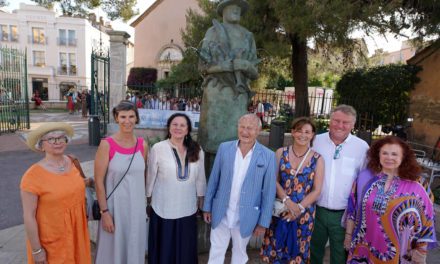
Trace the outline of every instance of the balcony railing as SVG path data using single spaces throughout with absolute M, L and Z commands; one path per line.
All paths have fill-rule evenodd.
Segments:
M 77 67 L 74 65 L 69 66 L 71 67 L 64 66 L 58 67 L 58 75 L 63 75 L 76 76 L 77 74 Z
M 3 34 L 0 40 L 6 42 L 18 42 L 19 40 L 19 35 L 15 35 Z
M 76 76 L 77 74 L 77 69 L 76 65 L 71 65 L 69 68 L 69 75 L 72 76 Z
M 28 43 L 33 44 L 40 44 L 44 45 L 46 44 L 47 46 L 48 42 L 48 37 L 39 38 L 35 38 L 31 35 L 29 36 L 28 37 Z
M 61 38 L 57 38 L 57 42 L 59 46 L 69 46 L 76 47 L 77 45 L 77 39 Z
M 60 66 L 62 67 L 58 67 L 58 75 L 67 75 L 68 71 L 67 66 Z

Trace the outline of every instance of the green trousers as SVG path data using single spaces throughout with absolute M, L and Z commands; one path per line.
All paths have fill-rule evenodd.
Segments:
M 322 264 L 324 256 L 327 241 L 329 240 L 330 244 L 330 264 L 342 264 L 346 263 L 347 254 L 343 246 L 345 230 L 341 225 L 341 221 L 344 211 L 339 211 L 329 210 L 322 207 L 316 206 L 316 212 L 314 228 L 311 241 L 311 264 Z

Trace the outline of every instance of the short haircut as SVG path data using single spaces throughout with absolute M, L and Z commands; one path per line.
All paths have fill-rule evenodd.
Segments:
M 139 115 L 137 108 L 133 102 L 126 100 L 122 100 L 118 105 L 113 108 L 112 113 L 115 120 L 116 120 L 118 115 L 120 111 L 128 111 L 132 110 L 135 112 L 136 118 L 136 124 L 138 124 L 140 120 Z
M 260 119 L 257 115 L 250 113 L 251 114 L 246 114 L 240 117 L 238 121 L 238 123 L 239 125 L 241 121 L 246 119 L 250 119 L 256 123 L 258 127 L 259 128 L 261 129 L 262 128 L 262 124 Z
M 349 105 L 343 104 L 341 104 L 332 109 L 330 116 L 334 113 L 339 111 L 345 114 L 350 115 L 354 117 L 354 122 L 356 122 L 357 114 L 355 108 Z

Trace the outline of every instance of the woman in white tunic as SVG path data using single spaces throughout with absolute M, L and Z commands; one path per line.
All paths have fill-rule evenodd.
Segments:
M 119 126 L 119 131 L 113 135 L 102 140 L 98 148 L 95 159 L 95 181 L 97 196 L 101 210 L 101 219 L 99 225 L 96 257 L 95 263 L 112 264 L 145 263 L 146 233 L 145 188 L 145 166 L 148 149 L 147 143 L 141 138 L 134 135 L 134 127 L 139 121 L 139 114 L 134 104 L 129 101 L 121 101 L 113 110 L 114 119 Z

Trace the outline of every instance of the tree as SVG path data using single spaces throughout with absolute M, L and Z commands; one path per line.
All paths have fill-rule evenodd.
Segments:
M 122 18 L 125 22 L 138 13 L 134 8 L 136 4 L 137 0 L 31 0 L 42 6 L 51 9 L 57 4 L 60 6 L 63 15 L 70 16 L 75 16 L 86 17 L 89 11 L 90 10 L 95 8 L 100 7 L 105 11 L 110 19 L 113 20 L 120 18 Z
M 5 0 L 0 0 L 0 7 L 8 6 L 10 4 Z
M 260 58 L 268 57 L 289 58 L 291 66 L 291 77 L 294 83 L 296 95 L 296 115 L 309 115 L 308 94 L 308 68 L 308 43 L 313 42 L 316 47 L 329 51 L 336 47 L 342 49 L 344 65 L 350 64 L 356 42 L 349 37 L 354 30 L 362 30 L 368 35 L 376 33 L 383 34 L 389 32 L 400 35 L 403 29 L 411 28 L 413 32 L 422 38 L 426 36 L 438 37 L 440 30 L 440 1 L 433 0 L 419 1 L 401 1 L 397 0 L 381 1 L 357 1 L 335 0 L 312 1 L 308 0 L 249 0 L 250 8 L 247 14 L 243 17 L 242 24 L 254 34 Z M 206 12 L 205 15 L 189 14 L 187 18 L 187 26 L 183 34 L 185 42 L 194 47 L 198 45 L 212 18 L 216 17 L 214 10 L 216 4 L 206 0 L 198 0 L 202 10 Z
M 356 108 L 360 116 L 367 114 L 369 119 L 372 119 L 372 125 L 375 127 L 380 124 L 386 125 L 387 124 L 394 126 L 404 124 L 408 114 L 409 97 L 410 91 L 414 89 L 414 85 L 419 81 L 417 74 L 421 69 L 419 66 L 407 65 L 389 65 L 385 66 L 381 66 L 368 69 L 357 69 L 349 72 L 342 76 L 341 80 L 337 83 L 336 90 L 339 96 L 338 103 L 350 104 Z

